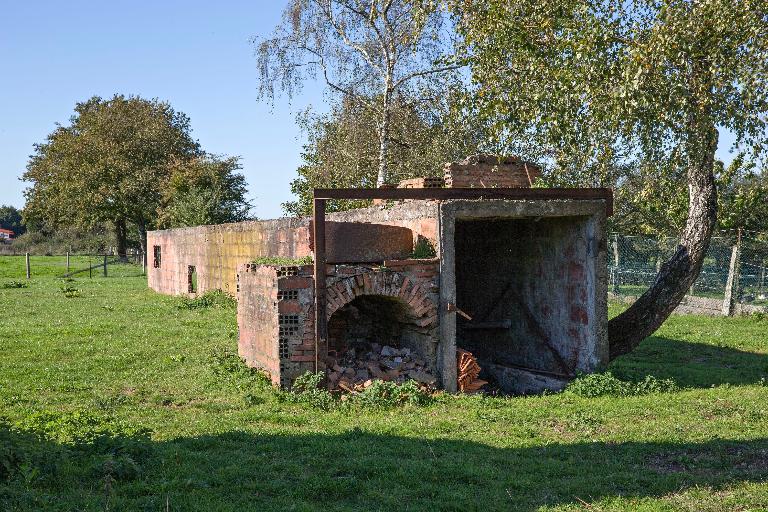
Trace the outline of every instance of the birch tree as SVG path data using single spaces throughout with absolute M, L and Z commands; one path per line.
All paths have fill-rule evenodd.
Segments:
M 260 96 L 271 101 L 282 92 L 291 98 L 300 91 L 305 81 L 318 79 L 324 82 L 332 96 L 339 96 L 355 102 L 372 112 L 377 120 L 378 144 L 378 170 L 376 182 L 379 186 L 389 181 L 392 110 L 402 96 L 412 101 L 429 101 L 430 95 L 437 93 L 447 80 L 456 79 L 459 66 L 454 57 L 453 44 L 456 35 L 450 20 L 437 1 L 401 0 L 290 0 L 276 29 L 270 37 L 254 39 L 258 64 Z
M 494 121 L 500 131 L 510 131 L 521 137 L 528 137 L 549 150 L 555 172 L 566 172 L 570 169 L 595 169 L 593 184 L 600 183 L 601 172 L 627 159 L 683 166 L 687 183 L 687 218 L 680 232 L 677 251 L 662 267 L 651 287 L 627 310 L 608 322 L 611 359 L 630 351 L 662 324 L 697 278 L 716 223 L 717 197 L 714 164 L 720 128 L 734 132 L 736 145 L 748 151 L 751 157 L 761 157 L 768 146 L 768 4 L 763 0 L 455 0 L 455 7 L 465 41 L 466 58 L 471 62 L 480 113 Z

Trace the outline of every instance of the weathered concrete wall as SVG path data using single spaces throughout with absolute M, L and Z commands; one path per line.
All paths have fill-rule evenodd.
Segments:
M 509 392 L 530 392 L 530 386 L 579 371 L 592 372 L 608 362 L 605 250 L 605 205 L 603 201 L 499 201 L 451 201 L 441 204 L 441 294 L 441 333 L 446 368 L 450 363 L 451 345 L 462 347 L 476 354 L 482 367 L 491 368 L 505 366 L 519 370 L 529 369 L 551 377 L 539 379 L 530 378 L 524 390 L 516 386 L 505 390 Z M 455 304 L 474 319 L 468 323 L 447 311 L 447 303 Z M 473 324 L 485 322 L 502 323 L 493 329 L 473 329 Z M 500 383 L 511 382 L 508 371 L 493 375 Z
M 309 247 L 309 219 L 281 219 L 276 220 L 246 222 L 155 231 L 148 232 L 147 243 L 149 257 L 147 273 L 149 286 L 156 291 L 168 294 L 188 294 L 187 277 L 188 266 L 195 266 L 198 277 L 198 294 L 213 289 L 220 289 L 235 295 L 238 266 L 263 256 L 276 256 L 290 258 L 302 258 L 311 254 Z M 159 268 L 155 268 L 153 262 L 153 249 L 156 245 L 161 248 L 161 262 Z
M 197 293 L 218 289 L 235 294 L 237 267 L 262 257 L 301 258 L 312 255 L 311 242 L 311 222 L 309 218 L 286 218 L 274 220 L 256 221 L 154 231 L 148 232 L 148 281 L 150 288 L 161 293 L 179 295 L 189 293 L 187 281 L 188 266 L 194 266 L 197 273 L 198 286 Z M 408 201 L 389 205 L 328 214 L 329 225 L 327 238 L 329 261 L 355 261 L 364 262 L 407 257 L 409 236 L 415 243 L 421 236 L 436 244 L 437 203 L 433 201 Z M 161 261 L 159 269 L 153 266 L 153 251 L 155 246 L 161 247 Z M 364 223 L 361 225 L 333 225 L 344 222 Z M 404 230 L 386 230 L 390 226 L 409 229 L 410 233 Z M 345 236 L 333 236 L 344 231 Z

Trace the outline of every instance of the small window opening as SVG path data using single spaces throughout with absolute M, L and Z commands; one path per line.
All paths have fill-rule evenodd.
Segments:
M 188 268 L 188 293 L 197 293 L 198 286 L 197 279 L 197 275 L 195 266 L 190 265 Z
M 161 266 L 161 246 L 157 245 L 153 246 L 153 267 L 156 268 L 160 268 Z

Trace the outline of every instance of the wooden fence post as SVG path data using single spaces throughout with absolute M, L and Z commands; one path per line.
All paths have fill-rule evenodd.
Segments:
M 613 292 L 617 297 L 620 292 L 619 274 L 620 256 L 618 237 L 618 234 L 614 234 L 613 241 L 614 268 L 613 277 Z
M 739 287 L 740 275 L 739 268 L 741 237 L 741 230 L 739 230 L 736 244 L 732 247 L 732 251 L 728 275 L 723 303 L 721 311 L 724 316 L 732 316 L 734 313 L 736 299 L 739 293 Z
M 26 273 L 26 278 L 29 279 L 31 278 L 30 259 L 30 255 L 27 251 L 27 253 L 25 253 Z
M 142 275 L 146 275 L 146 265 L 147 261 L 146 254 L 143 250 L 140 254 L 141 256 Z
M 66 273 L 68 274 L 70 271 L 70 254 L 68 250 L 66 253 Z
M 103 261 L 103 276 L 106 277 L 107 277 L 107 256 L 105 253 Z

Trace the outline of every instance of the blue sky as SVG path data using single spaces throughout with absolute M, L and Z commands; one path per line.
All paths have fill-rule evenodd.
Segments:
M 296 113 L 310 105 L 324 111 L 322 87 L 309 83 L 303 94 L 290 104 L 285 99 L 272 106 L 258 101 L 256 64 L 249 38 L 270 33 L 279 20 L 285 2 L 281 0 L 231 1 L 209 1 L 113 2 L 0 0 L 0 203 L 22 207 L 24 183 L 18 180 L 35 143 L 43 141 L 57 123 L 67 123 L 75 104 L 94 95 L 109 97 L 116 93 L 133 94 L 170 101 L 174 108 L 190 116 L 195 136 L 208 152 L 240 156 L 257 217 L 270 218 L 281 216 L 280 204 L 291 197 L 289 186 L 299 162 L 303 140 L 295 122 Z M 726 147 L 731 139 L 726 133 L 721 142 L 720 157 L 730 161 Z
M 286 99 L 271 106 L 258 101 L 256 63 L 249 39 L 255 35 L 268 35 L 279 20 L 284 2 L 263 0 L 247 2 L 175 1 L 150 2 L 22 1 L 0 0 L 0 204 L 23 206 L 24 182 L 18 181 L 35 142 L 41 142 L 57 123 L 67 123 L 75 104 L 94 95 L 109 97 L 116 93 L 133 94 L 169 101 L 174 108 L 190 116 L 194 135 L 208 152 L 241 156 L 256 214 L 262 219 L 280 216 L 280 203 L 290 198 L 289 184 L 300 161 L 301 141 L 295 121 L 296 113 L 308 105 L 323 108 L 323 90 L 313 83 L 306 87 L 304 94 L 289 105 Z

